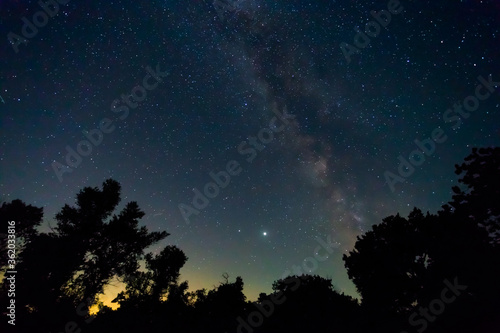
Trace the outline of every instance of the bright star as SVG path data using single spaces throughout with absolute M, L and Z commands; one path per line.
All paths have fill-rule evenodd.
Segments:
M 263 232 L 263 235 L 266 236 L 267 236 L 267 232 Z

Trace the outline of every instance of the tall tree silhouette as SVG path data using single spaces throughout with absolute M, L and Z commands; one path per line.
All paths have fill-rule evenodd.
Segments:
M 419 231 L 421 222 L 430 216 L 424 217 L 420 210 L 414 209 L 407 220 L 399 215 L 386 217 L 381 224 L 373 226 L 373 230 L 363 235 L 358 237 L 354 249 L 349 254 L 343 256 L 349 277 L 355 284 L 365 306 L 377 308 L 381 311 L 404 312 L 409 310 L 417 299 L 420 291 L 420 287 L 426 278 L 428 264 L 431 259 L 427 245 L 423 241 L 422 235 Z
M 78 301 L 88 298 L 92 298 L 103 291 L 103 287 L 114 276 L 122 277 L 135 271 L 139 266 L 138 262 L 143 256 L 145 248 L 168 236 L 167 232 L 149 232 L 145 226 L 138 227 L 139 220 L 145 215 L 139 208 L 136 202 L 129 202 L 119 214 L 110 216 L 120 201 L 120 194 L 121 186 L 115 180 L 108 180 L 103 183 L 103 190 L 88 187 L 82 190 L 77 196 L 77 207 L 64 206 L 61 212 L 56 215 L 58 223 L 56 230 L 58 237 L 65 239 L 71 239 L 79 265 L 74 273 L 82 272 L 74 276 L 65 286 L 67 293 L 75 296 Z
M 453 206 L 446 206 L 435 215 L 428 214 L 424 216 L 421 211 L 415 208 L 406 219 L 398 215 L 385 218 L 380 225 L 374 225 L 371 231 L 358 238 L 353 251 L 343 257 L 348 273 L 362 296 L 364 309 L 377 321 L 381 322 L 386 314 L 393 313 L 387 321 L 396 323 L 440 295 L 444 287 L 443 281 L 447 279 L 451 281 L 458 279 L 462 285 L 468 285 L 467 290 L 461 294 L 459 304 L 441 316 L 440 324 L 434 324 L 434 329 L 443 332 L 454 327 L 473 329 L 485 317 L 484 313 L 490 313 L 499 307 L 495 296 L 500 291 L 495 281 L 499 279 L 499 251 L 492 246 L 486 230 L 480 226 L 495 220 L 489 214 L 496 214 L 497 208 L 489 198 L 496 195 L 497 188 L 486 184 L 492 171 L 498 168 L 498 159 L 493 157 L 493 150 L 479 150 L 481 157 L 475 149 L 473 154 L 465 160 L 473 162 L 459 168 L 457 174 L 467 169 L 466 176 L 460 181 L 470 185 L 469 190 L 454 189 Z M 380 330 L 395 329 L 389 325 L 379 327 Z
M 443 206 L 443 212 L 453 211 L 456 215 L 462 216 L 477 225 L 483 228 L 488 232 L 493 248 L 487 248 L 483 255 L 476 256 L 477 264 L 481 269 L 474 271 L 475 282 L 473 302 L 470 306 L 470 312 L 478 312 L 477 317 L 485 322 L 484 329 L 490 329 L 496 332 L 500 326 L 500 301 L 498 297 L 500 293 L 500 286 L 498 282 L 500 278 L 500 156 L 500 147 L 487 147 L 483 148 L 473 148 L 472 153 L 465 158 L 464 163 L 455 166 L 455 173 L 460 176 L 459 183 L 462 185 L 453 187 L 452 201 Z
M 138 261 L 144 257 L 144 249 L 167 236 L 167 232 L 149 232 L 146 227 L 139 227 L 138 222 L 144 215 L 135 202 L 127 203 L 119 215 L 111 215 L 120 201 L 121 185 L 112 179 L 103 182 L 102 189 L 86 187 L 77 194 L 75 208 L 66 204 L 56 216 L 57 224 L 55 232 L 37 235 L 26 250 L 18 270 L 21 278 L 18 282 L 20 293 L 18 299 L 30 314 L 37 313 L 44 318 L 50 317 L 42 314 L 50 309 L 57 309 L 69 302 L 72 309 L 83 301 L 93 303 L 97 294 L 102 293 L 105 285 L 114 277 L 124 277 L 136 271 L 139 266 Z
M 9 270 L 14 271 L 19 270 L 20 265 L 26 253 L 26 249 L 30 247 L 33 240 L 37 237 L 38 233 L 36 228 L 42 222 L 43 214 L 43 209 L 26 204 L 20 200 L 16 199 L 9 203 L 3 202 L 0 207 L 0 275 L 4 274 Z M 0 287 L 0 314 L 4 319 L 0 325 L 0 331 L 4 325 L 10 328 L 6 321 L 10 318 L 6 316 L 8 312 L 7 308 L 10 304 L 10 300 L 13 299 L 17 301 L 19 288 L 16 282 L 17 289 L 15 298 L 8 297 L 10 288 L 4 275 Z M 11 221 L 14 221 L 13 229 L 14 233 L 9 233 L 8 228 L 13 223 L 7 224 Z M 19 323 L 22 318 L 22 314 L 18 313 L 16 322 Z M 8 264 L 12 264 L 13 269 L 8 269 Z M 16 274 L 16 280 L 20 277 Z M 9 245 L 8 239 L 11 241 Z
M 27 205 L 19 199 L 16 199 L 9 203 L 3 202 L 0 208 L 0 270 L 3 269 L 7 262 L 7 245 L 8 223 L 10 221 L 14 221 L 15 223 L 14 227 L 16 240 L 16 260 L 20 261 L 22 251 L 39 232 L 35 229 L 42 223 L 43 213 L 43 209 L 31 205 Z
M 455 165 L 456 171 L 454 172 L 462 177 L 458 180 L 463 186 L 456 186 L 452 188 L 454 193 L 451 202 L 444 206 L 445 209 L 454 209 L 458 213 L 468 217 L 477 223 L 485 227 L 491 235 L 495 243 L 500 244 L 500 147 L 490 147 L 488 148 L 473 148 L 471 154 L 465 158 L 465 162 L 460 165 Z

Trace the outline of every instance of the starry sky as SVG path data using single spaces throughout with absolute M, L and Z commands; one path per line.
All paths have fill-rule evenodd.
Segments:
M 0 200 L 19 199 L 45 209 L 43 231 L 55 225 L 54 216 L 65 203 L 74 204 L 75 194 L 85 186 L 100 186 L 105 179 L 113 178 L 122 184 L 122 203 L 135 200 L 147 215 L 141 221 L 152 230 L 167 230 L 171 235 L 151 250 L 155 251 L 168 244 L 178 245 L 189 258 L 181 273 L 192 289 L 213 288 L 227 271 L 230 280 L 242 276 L 247 297 L 254 301 L 260 292 L 270 292 L 272 283 L 297 266 L 304 272 L 332 278 L 336 289 L 357 297 L 340 258 L 352 248 L 357 237 L 387 216 L 400 212 L 405 217 L 414 206 L 434 213 L 451 198 L 451 187 L 457 183 L 453 165 L 461 162 L 474 146 L 500 146 L 500 89 L 486 83 L 500 81 L 500 2 L 492 0 L 372 1 L 346 0 L 313 1 L 275 0 L 176 1 L 168 0 L 132 1 L 63 1 L 46 16 L 37 1 L 0 1 L 0 145 Z M 336 245 L 326 259 L 312 266 L 310 259 L 318 251 L 319 239 Z M 402 160 L 412 159 L 416 167 L 397 169 Z M 412 155 L 415 148 L 425 152 Z

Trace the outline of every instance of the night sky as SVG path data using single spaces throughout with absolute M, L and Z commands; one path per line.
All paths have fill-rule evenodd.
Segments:
M 458 182 L 453 168 L 476 146 L 500 146 L 500 89 L 493 86 L 500 81 L 500 4 L 497 0 L 368 1 L 346 0 L 314 1 L 284 1 L 242 0 L 233 5 L 214 6 L 211 1 L 62 1 L 51 15 L 36 14 L 43 9 L 36 1 L 6 1 L 0 2 L 0 91 L 1 141 L 0 198 L 5 201 L 16 199 L 44 208 L 44 231 L 55 225 L 54 215 L 67 203 L 73 205 L 77 192 L 85 186 L 100 187 L 105 179 L 113 178 L 122 184 L 122 203 L 136 200 L 147 215 L 141 221 L 153 231 L 164 230 L 172 234 L 151 250 L 156 251 L 167 244 L 176 244 L 189 258 L 181 273 L 192 289 L 211 288 L 223 280 L 222 274 L 228 272 L 230 281 L 241 275 L 248 298 L 255 301 L 259 292 L 271 292 L 271 283 L 288 273 L 309 273 L 329 277 L 338 290 L 357 297 L 354 285 L 349 281 L 341 256 L 353 248 L 355 238 L 397 211 L 406 216 L 414 206 L 434 213 L 451 198 L 451 187 Z M 326 260 L 311 262 L 321 242 L 336 244 Z M 411 159 L 416 167 L 397 167 Z M 41 27 L 27 28 L 35 19 Z

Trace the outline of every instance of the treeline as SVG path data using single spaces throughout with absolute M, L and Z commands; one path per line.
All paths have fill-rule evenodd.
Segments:
M 498 332 L 500 323 L 500 148 L 475 148 L 461 165 L 456 165 L 460 186 L 454 187 L 451 201 L 434 214 L 424 213 L 416 208 L 405 218 L 398 215 L 390 216 L 358 238 L 353 250 L 343 257 L 348 274 L 361 296 L 361 302 L 335 290 L 330 279 L 310 275 L 292 276 L 274 281 L 271 294 L 261 293 L 257 302 L 249 302 L 243 293 L 244 283 L 240 276 L 230 280 L 225 274 L 220 285 L 210 290 L 188 291 L 188 281 L 179 281 L 179 272 L 189 258 L 177 246 L 166 246 L 156 254 L 145 253 L 145 249 L 168 237 L 168 232 L 152 232 L 138 223 L 144 215 L 136 202 L 127 203 L 120 212 L 114 213 L 120 201 L 121 185 L 113 180 L 104 181 L 101 189 L 86 187 L 77 194 L 75 207 L 65 205 L 55 217 L 57 224 L 50 233 L 37 232 L 43 216 L 43 210 L 18 200 L 3 203 L 0 208 L 0 224 L 4 233 L 0 239 L 0 267 L 5 275 L 2 280 L 0 299 L 3 314 L 0 329 L 4 332 L 60 332 L 69 333 L 92 332 L 238 332 L 242 333 L 321 332 L 486 332 Z M 15 286 L 15 326 L 9 323 L 12 286 L 8 279 L 9 263 L 7 230 L 9 221 L 16 221 Z M 126 286 L 114 300 L 121 306 L 115 310 L 96 302 L 104 287 L 115 279 L 122 281 Z M 97 303 L 100 309 L 96 315 L 89 315 L 89 308 Z

